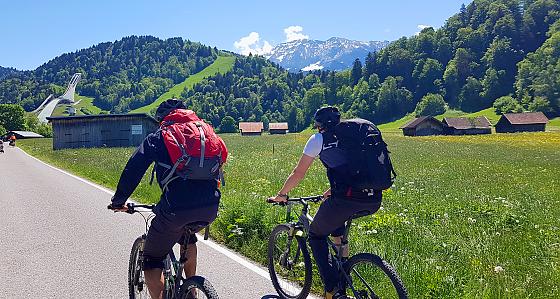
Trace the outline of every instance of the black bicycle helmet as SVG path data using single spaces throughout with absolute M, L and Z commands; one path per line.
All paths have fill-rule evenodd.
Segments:
M 160 122 L 164 119 L 163 118 L 176 109 L 186 109 L 185 103 L 180 100 L 176 99 L 168 99 L 160 104 L 157 109 L 156 112 L 156 120 Z
M 331 106 L 327 106 L 320 108 L 315 112 L 314 116 L 315 126 L 325 129 L 329 129 L 337 125 L 340 121 L 340 113 L 337 107 Z

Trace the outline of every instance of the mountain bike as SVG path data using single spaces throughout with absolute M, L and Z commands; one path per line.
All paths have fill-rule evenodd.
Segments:
M 185 279 L 183 273 L 183 268 L 187 258 L 188 236 L 208 226 L 209 222 L 194 222 L 185 226 L 185 236 L 184 241 L 181 247 L 179 259 L 178 260 L 172 249 L 164 261 L 164 267 L 163 271 L 164 279 L 164 289 L 162 298 L 167 299 L 181 299 L 197 298 L 219 299 L 217 293 L 209 281 L 202 277 L 198 276 L 193 276 Z M 128 277 L 129 297 L 133 299 L 150 298 L 144 278 L 143 265 L 143 252 L 150 221 L 155 216 L 152 211 L 156 205 L 145 205 L 128 203 L 126 213 L 132 214 L 138 213 L 143 217 L 145 222 L 146 232 L 135 240 L 131 250 L 129 262 Z
M 308 197 L 290 198 L 284 203 L 274 203 L 287 207 L 286 224 L 280 224 L 274 228 L 269 238 L 268 249 L 268 270 L 275 289 L 282 299 L 302 299 L 307 297 L 310 291 L 312 282 L 312 266 L 311 259 L 307 245 L 307 240 L 310 224 L 314 219 L 309 213 L 309 203 L 322 201 L 323 195 Z M 406 288 L 395 270 L 385 261 L 378 256 L 370 253 L 359 253 L 347 259 L 342 257 L 342 245 L 336 245 L 328 238 L 330 250 L 330 261 L 337 267 L 342 282 L 339 288 L 351 294 L 357 299 L 392 298 L 404 299 L 408 297 Z M 358 213 L 346 222 L 345 229 L 341 244 L 347 244 L 352 220 L 364 216 L 370 213 Z M 296 204 L 302 204 L 302 209 L 296 220 L 292 216 L 292 207 Z M 297 286 L 287 280 L 296 281 Z

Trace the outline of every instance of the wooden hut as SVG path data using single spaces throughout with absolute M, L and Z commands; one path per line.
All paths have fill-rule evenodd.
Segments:
M 286 134 L 288 131 L 288 124 L 287 122 L 283 122 L 281 123 L 270 123 L 269 126 L 269 133 L 272 134 Z
M 442 122 L 438 120 L 431 116 L 422 116 L 410 121 L 406 124 L 400 128 L 405 136 L 420 136 L 439 135 L 443 134 L 444 128 Z
M 503 114 L 495 126 L 496 132 L 499 133 L 528 132 L 545 131 L 546 125 L 548 122 L 548 118 L 541 112 L 533 112 L 529 113 L 509 113 Z
M 143 141 L 147 134 L 156 131 L 159 125 L 157 121 L 151 117 L 145 114 L 109 114 L 107 115 L 92 115 L 61 117 L 48 117 L 47 119 L 52 123 L 53 129 L 53 149 L 75 148 L 88 147 L 122 147 L 137 146 Z
M 242 136 L 250 136 L 261 135 L 264 129 L 264 126 L 262 122 L 240 122 L 239 125 L 239 129 L 241 133 Z
M 443 119 L 444 131 L 445 135 L 466 135 L 487 134 L 491 134 L 491 124 L 488 119 L 484 116 L 473 118 L 461 117 L 453 118 L 447 117 Z
M 6 141 L 9 136 L 15 135 L 17 139 L 21 139 L 38 138 L 43 138 L 45 137 L 41 135 L 34 132 L 28 131 L 10 131 L 6 133 L 2 139 L 6 139 Z

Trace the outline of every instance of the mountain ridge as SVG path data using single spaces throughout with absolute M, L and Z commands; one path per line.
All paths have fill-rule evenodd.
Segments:
M 284 68 L 292 72 L 318 70 L 322 69 L 339 71 L 351 68 L 356 58 L 363 60 L 371 52 L 376 52 L 387 46 L 391 42 L 387 41 L 359 41 L 338 37 L 332 37 L 324 41 L 308 39 L 299 40 L 283 43 L 276 46 L 269 54 L 265 55 L 266 58 L 278 64 Z

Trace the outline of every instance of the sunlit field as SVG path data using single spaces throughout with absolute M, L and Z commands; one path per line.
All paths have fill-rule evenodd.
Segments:
M 351 252 L 368 251 L 380 255 L 395 267 L 410 292 L 410 298 L 560 298 L 560 186 L 560 131 L 546 133 L 496 134 L 481 136 L 406 137 L 393 133 L 385 135 L 398 176 L 395 185 L 384 194 L 383 209 L 374 215 L 357 220 L 351 231 Z M 299 158 L 309 133 L 280 136 L 243 137 L 236 135 L 224 135 L 231 154 L 227 165 L 221 212 L 211 231 L 213 238 L 260 263 L 266 263 L 267 238 L 274 225 L 284 221 L 285 208 L 268 206 L 264 200 L 277 192 Z M 50 139 L 40 140 L 22 140 L 21 147 L 35 156 L 111 188 L 115 187 L 121 170 L 133 148 L 52 151 Z M 292 192 L 292 196 L 320 194 L 328 187 L 323 166 L 317 161 L 301 186 Z M 158 201 L 157 186 L 148 186 L 149 174 L 133 196 L 142 201 Z M 314 274 L 315 291 L 320 289 L 320 278 Z

